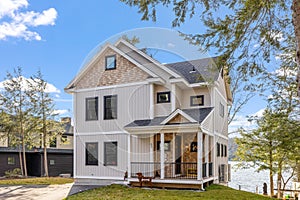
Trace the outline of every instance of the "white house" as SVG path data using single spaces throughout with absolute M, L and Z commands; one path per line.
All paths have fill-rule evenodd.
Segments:
M 141 172 L 145 176 L 155 177 L 152 182 L 158 186 L 169 187 L 175 186 L 184 188 L 195 187 L 202 187 L 210 183 L 228 182 L 228 165 L 227 150 L 228 138 L 227 109 L 231 102 L 231 93 L 222 66 L 216 66 L 214 60 L 217 58 L 210 58 L 167 64 L 162 64 L 122 39 L 113 44 L 106 44 L 83 68 L 79 73 L 66 87 L 65 91 L 73 95 L 74 105 L 74 176 L 78 182 L 83 181 L 123 180 L 126 171 L 128 175 L 128 179 L 131 184 L 137 182 L 137 172 Z

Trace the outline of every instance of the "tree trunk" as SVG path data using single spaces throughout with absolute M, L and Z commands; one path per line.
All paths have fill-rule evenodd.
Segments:
M 269 175 L 270 181 L 270 194 L 272 198 L 274 195 L 274 189 L 273 174 L 273 168 L 271 167 Z
M 23 158 L 24 172 L 25 177 L 29 176 L 27 174 L 26 156 L 26 151 L 24 139 L 22 139 L 22 144 Z
M 24 172 L 22 159 L 22 155 L 21 148 L 19 148 L 19 159 L 20 165 L 21 175 L 24 176 Z
M 43 136 L 43 141 L 44 155 L 44 164 L 45 176 L 48 177 L 49 177 L 48 169 L 48 165 L 47 152 L 46 136 L 45 132 Z
M 279 200 L 282 196 L 281 186 L 283 185 L 281 184 L 282 178 L 282 164 L 280 161 L 279 166 L 278 172 L 277 183 L 277 193 L 278 191 L 277 196 L 277 197 Z
M 273 161 L 272 146 L 272 142 L 270 142 L 269 158 L 270 172 L 269 176 L 270 180 L 270 194 L 272 198 L 274 195 L 274 189 L 273 174 Z
M 297 54 L 296 58 L 298 65 L 298 73 L 297 77 L 298 83 L 298 96 L 300 96 L 300 1 L 298 0 L 293 0 L 292 5 L 292 19 L 294 27 L 295 34 L 297 46 Z

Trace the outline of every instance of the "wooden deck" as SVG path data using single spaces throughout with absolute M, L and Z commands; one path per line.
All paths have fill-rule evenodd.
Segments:
M 192 180 L 186 180 L 166 179 L 153 179 L 151 183 L 151 184 L 148 182 L 144 182 L 142 183 L 142 187 L 156 188 L 169 189 L 196 189 L 201 190 L 206 187 L 213 183 L 213 179 L 209 178 L 211 179 L 206 179 L 202 181 Z M 140 183 L 138 179 L 136 178 L 131 178 L 129 181 L 129 185 L 133 186 L 134 187 L 140 187 Z

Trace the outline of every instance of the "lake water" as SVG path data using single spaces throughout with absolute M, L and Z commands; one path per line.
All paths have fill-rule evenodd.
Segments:
M 263 193 L 263 183 L 267 183 L 268 188 L 268 194 L 269 192 L 270 186 L 269 175 L 269 171 L 267 170 L 257 172 L 255 168 L 245 169 L 237 169 L 236 164 L 237 166 L 237 162 L 229 161 L 229 164 L 231 164 L 231 182 L 229 182 L 228 186 L 235 189 L 239 189 L 239 185 L 241 188 L 241 190 L 256 193 L 256 188 L 258 189 L 258 193 L 261 194 Z M 274 188 L 277 188 L 276 184 L 277 178 L 277 176 L 274 176 Z M 286 188 L 291 188 L 291 181 L 287 186 Z

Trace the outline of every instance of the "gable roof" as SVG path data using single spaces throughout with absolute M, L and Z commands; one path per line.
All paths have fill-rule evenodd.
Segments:
M 212 107 L 208 107 L 206 108 L 188 109 L 184 109 L 182 110 L 178 109 L 174 112 L 169 115 L 170 116 L 156 117 L 152 119 L 136 120 L 125 126 L 125 128 L 129 128 L 151 126 L 168 126 L 167 122 L 164 125 L 162 122 L 166 121 L 169 121 L 165 119 L 172 119 L 174 114 L 175 113 L 179 111 L 179 110 L 184 113 L 184 115 L 189 117 L 190 119 L 194 119 L 190 122 L 184 124 L 194 124 L 198 123 L 201 124 L 204 120 L 210 113 L 213 109 Z
M 151 63 L 155 64 L 156 66 L 169 74 L 174 77 L 179 78 L 181 76 L 174 71 L 167 68 L 165 68 L 165 66 L 155 59 L 150 56 L 146 53 L 136 47 L 125 40 L 121 38 L 116 42 L 115 46 L 117 46 L 122 43 L 123 44 L 129 48 L 134 52 L 138 53 L 141 56 L 146 59 Z M 142 63 L 140 64 L 144 64 L 146 63 Z M 128 56 L 130 56 L 129 54 Z
M 215 63 L 216 59 L 217 61 L 217 56 L 212 58 L 206 58 L 188 61 L 179 62 L 167 64 L 165 66 L 178 74 L 180 74 L 189 84 L 205 82 L 214 81 L 216 81 L 219 75 L 219 70 Z
M 103 47 L 102 47 L 100 51 L 95 54 L 83 67 L 81 70 L 70 83 L 66 86 L 65 90 L 72 89 L 77 82 L 84 76 L 93 65 L 93 64 L 102 54 L 108 47 L 131 62 L 134 64 L 149 75 L 149 77 L 155 77 L 155 78 L 159 77 L 158 75 L 154 73 L 150 70 L 145 67 L 129 56 L 125 53 L 120 50 L 114 46 L 108 43 Z
M 161 122 L 162 125 L 164 125 L 168 123 L 178 115 L 180 115 L 186 119 L 191 123 L 193 123 L 197 122 L 197 121 L 183 111 L 179 109 L 177 109 Z

